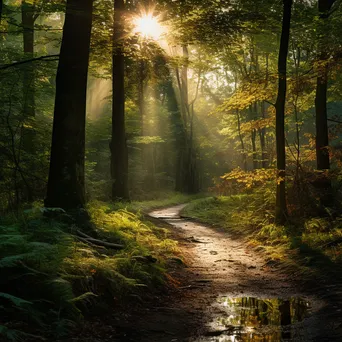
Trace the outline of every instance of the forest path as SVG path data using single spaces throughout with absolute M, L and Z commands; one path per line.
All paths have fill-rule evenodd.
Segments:
M 300 290 L 299 281 L 276 266 L 266 262 L 262 255 L 247 247 L 244 241 L 225 232 L 180 217 L 180 212 L 186 205 L 179 205 L 170 208 L 155 210 L 149 214 L 152 218 L 162 220 L 171 225 L 171 233 L 173 238 L 178 240 L 182 255 L 185 260 L 186 267 L 174 267 L 172 275 L 179 283 L 178 289 L 168 297 L 162 305 L 157 301 L 136 319 L 136 329 L 141 333 L 132 340 L 141 341 L 215 341 L 219 342 L 238 341 L 265 341 L 270 342 L 283 341 L 342 341 L 340 321 L 336 321 L 336 317 L 341 311 L 338 304 L 334 309 L 326 301 L 316 298 L 316 292 Z

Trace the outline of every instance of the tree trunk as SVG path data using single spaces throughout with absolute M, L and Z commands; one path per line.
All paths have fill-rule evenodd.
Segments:
M 329 151 L 328 149 L 329 143 L 327 117 L 327 99 L 328 77 L 328 68 L 324 63 L 329 58 L 322 45 L 324 42 L 324 38 L 327 34 L 324 27 L 324 21 L 328 19 L 330 10 L 335 0 L 325 1 L 327 0 L 318 0 L 318 7 L 320 15 L 320 22 L 321 26 L 320 35 L 318 39 L 318 43 L 319 59 L 323 64 L 317 78 L 315 103 L 316 115 L 316 146 L 317 168 L 319 170 L 326 170 L 330 169 Z
M 179 161 L 183 164 L 178 166 L 182 170 L 184 179 L 183 187 L 181 191 L 187 193 L 197 193 L 199 190 L 199 179 L 197 169 L 197 158 L 193 135 L 194 106 L 194 100 L 191 105 L 189 105 L 188 86 L 188 62 L 189 54 L 187 45 L 182 45 L 183 52 L 184 64 L 182 68 L 180 76 L 177 68 L 176 71 L 177 80 L 180 93 L 180 105 L 182 117 L 182 121 L 184 136 L 184 144 L 182 150 L 183 152 Z
M 243 169 L 245 171 L 247 171 L 248 168 L 247 163 L 247 156 L 246 154 L 244 142 L 242 133 L 241 132 L 241 128 L 240 111 L 237 109 L 236 108 L 237 122 L 238 134 L 240 142 L 241 148 L 242 157 Z
M 171 116 L 171 123 L 176 154 L 175 186 L 175 191 L 182 192 L 184 191 L 185 183 L 184 177 L 185 173 L 184 166 L 185 146 L 186 142 L 186 134 L 184 128 L 180 110 L 175 91 L 174 87 L 172 83 L 171 77 L 169 76 L 170 79 L 166 81 L 165 86 L 167 103 L 167 108 Z
M 261 165 L 263 169 L 268 168 L 268 157 L 266 147 L 266 129 L 267 128 L 263 127 L 259 130 L 260 142 L 261 150 L 262 154 L 262 158 Z M 265 112 L 266 112 L 265 108 L 265 104 L 264 100 L 261 104 L 261 114 L 263 119 L 265 119 L 266 115 Z
M 113 93 L 112 116 L 112 130 L 111 153 L 111 173 L 113 185 L 112 186 L 112 199 L 116 201 L 129 201 L 128 178 L 128 153 L 126 137 L 125 122 L 125 97 L 124 74 L 125 67 L 123 47 L 124 29 L 123 21 L 124 23 L 123 12 L 125 8 L 124 0 L 114 0 L 114 23 L 113 46 Z
M 253 128 L 252 127 L 251 134 L 251 138 L 252 152 L 253 170 L 259 169 L 258 168 L 258 160 L 256 142 L 256 130 Z M 256 103 L 254 103 L 252 108 L 252 106 L 249 107 L 249 114 L 251 122 L 255 121 L 254 120 L 257 116 L 257 109 Z M 253 108 L 254 106 L 254 110 Z
M 240 110 L 236 108 L 237 123 L 238 135 L 240 142 L 242 156 L 242 160 L 243 170 L 246 171 L 248 170 L 247 157 L 247 155 L 244 142 L 243 137 L 241 130 L 241 123 Z M 238 84 L 238 77 L 236 73 L 234 76 L 234 86 L 235 92 L 237 92 Z M 228 83 L 229 81 L 228 75 L 227 74 L 226 77 Z
M 183 111 L 183 116 L 184 124 L 188 132 L 189 131 L 190 121 L 189 100 L 188 79 L 188 71 L 189 55 L 188 48 L 185 44 L 183 47 L 183 52 L 184 64 L 181 71 L 181 95 Z
M 330 169 L 330 163 L 328 146 L 329 146 L 328 130 L 327 113 L 327 83 L 328 75 L 325 65 L 324 69 L 321 73 L 317 78 L 316 93 L 315 101 L 316 119 L 316 147 L 317 169 L 320 170 L 326 170 Z
M 145 110 L 145 90 L 148 84 L 147 77 L 147 66 L 144 60 L 142 58 L 139 62 L 139 70 L 138 93 L 138 102 L 140 118 L 141 130 L 141 137 L 143 138 L 152 135 L 149 127 L 148 126 L 148 120 L 146 120 L 147 114 Z M 144 181 L 144 187 L 147 191 L 155 189 L 156 185 L 156 181 L 155 176 L 156 173 L 154 156 L 155 152 L 155 147 L 153 143 L 148 144 L 142 143 L 141 146 L 142 170 L 144 174 L 146 174 Z
M 325 27 L 325 23 L 329 17 L 329 12 L 335 0 L 318 0 L 318 8 L 320 15 L 320 25 L 318 43 L 318 49 L 319 59 L 322 63 L 322 65 L 317 78 L 315 103 L 316 117 L 316 149 L 317 169 L 322 171 L 330 169 L 329 146 L 329 134 L 327 116 L 327 100 L 328 78 L 328 67 L 326 63 L 330 56 L 327 54 L 323 45 L 327 32 Z M 327 175 L 324 174 L 319 176 L 319 178 L 315 184 L 319 191 L 320 200 L 323 206 L 331 206 L 333 201 L 332 194 L 331 183 Z
M 277 223 L 282 224 L 286 223 L 287 213 L 285 179 L 286 160 L 285 145 L 285 107 L 287 84 L 286 78 L 287 74 L 287 60 L 289 44 L 291 13 L 293 0 L 283 0 L 283 11 L 282 30 L 280 44 L 278 63 L 278 93 L 275 106 L 276 110 L 276 141 L 277 163 L 277 179 L 276 202 L 276 207 L 275 218 Z
M 34 23 L 36 19 L 35 9 L 33 5 L 24 0 L 22 0 L 21 9 L 22 18 L 23 34 L 23 38 L 24 54 L 26 59 L 32 59 L 34 56 Z M 24 67 L 23 84 L 23 90 L 24 98 L 23 111 L 25 117 L 35 117 L 35 82 L 34 67 L 34 63 L 29 63 Z
M 145 62 L 143 59 L 139 61 L 139 67 L 138 65 L 139 70 L 138 93 L 138 103 L 140 118 L 141 132 L 141 136 L 145 136 L 145 107 L 144 94 L 145 90 L 146 68 Z
M 186 145 L 187 149 L 186 160 L 185 159 L 186 164 L 185 166 L 187 171 L 186 176 L 186 185 L 185 192 L 192 194 L 199 192 L 199 183 L 196 151 L 194 137 L 194 100 L 190 105 L 189 102 L 188 73 L 189 53 L 187 45 L 183 45 L 183 56 L 185 63 L 182 69 L 182 89 L 181 89 L 183 96 L 181 97 L 182 99 L 184 109 L 184 113 L 183 113 L 187 144 Z
M 258 168 L 257 152 L 256 145 L 256 130 L 254 129 L 252 129 L 251 136 L 252 149 L 253 153 L 252 152 L 253 164 L 253 170 L 259 169 Z
M 268 146 L 266 134 L 266 127 L 261 128 L 260 137 L 260 141 L 262 152 L 262 168 L 268 168 L 270 164 L 270 158 L 267 151 L 267 146 Z M 269 79 L 269 53 L 265 53 L 265 61 L 266 67 L 265 74 L 265 89 L 268 85 Z M 263 119 L 267 118 L 266 117 L 266 105 L 265 101 L 262 101 L 261 106 L 261 114 Z
M 58 207 L 68 210 L 84 207 L 85 201 L 84 172 L 85 148 L 85 131 L 87 81 L 92 20 L 93 0 L 67 0 L 66 14 L 56 82 L 56 93 L 51 154 L 47 194 L 45 205 L 49 207 Z

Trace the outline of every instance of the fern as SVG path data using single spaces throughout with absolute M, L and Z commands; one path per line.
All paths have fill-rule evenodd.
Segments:
M 104 250 L 99 251 L 76 241 L 70 233 L 70 227 L 63 223 L 43 216 L 40 209 L 26 211 L 15 223 L 0 226 L 0 290 L 1 310 L 5 313 L 0 332 L 1 336 L 10 335 L 13 340 L 22 338 L 21 332 L 8 330 L 6 324 L 12 320 L 29 323 L 31 328 L 43 331 L 46 336 L 62 337 L 68 334 L 82 318 L 82 312 L 89 310 L 89 306 L 94 304 L 95 299 L 101 303 L 142 291 L 138 288 L 149 288 L 154 284 L 161 284 L 165 278 L 162 266 L 159 262 L 153 264 L 136 262 L 132 256 L 154 255 L 159 261 L 173 252 L 176 247 L 166 237 L 165 231 L 156 229 L 152 224 L 144 222 L 140 214 L 134 214 L 123 208 L 115 212 L 111 211 L 108 205 L 102 207 L 94 207 L 92 211 L 93 221 L 100 227 L 99 236 L 104 240 L 123 243 L 126 247 L 122 251 Z M 52 210 L 49 217 L 58 217 L 59 212 Z
M 26 253 L 14 255 L 2 258 L 0 261 L 0 268 L 11 267 L 13 267 L 17 265 L 19 261 L 21 261 L 26 260 L 35 256 L 36 255 L 32 252 L 28 253 Z
M 24 334 L 20 331 L 12 329 L 10 329 L 7 327 L 3 325 L 0 325 L 0 336 L 2 336 L 8 340 L 9 341 L 19 341 L 23 335 Z
M 0 297 L 3 298 L 4 298 L 12 302 L 14 305 L 19 307 L 25 305 L 32 305 L 32 302 L 28 301 L 18 297 L 11 295 L 7 293 L 0 292 Z
M 70 299 L 69 302 L 74 303 L 82 302 L 85 301 L 89 301 L 90 298 L 98 297 L 97 295 L 91 292 L 87 292 L 77 297 Z

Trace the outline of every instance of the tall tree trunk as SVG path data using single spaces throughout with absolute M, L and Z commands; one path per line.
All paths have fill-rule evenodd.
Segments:
M 56 93 L 51 154 L 47 194 L 45 205 L 49 207 L 60 207 L 67 210 L 83 207 L 85 203 L 84 171 L 85 149 L 85 131 L 87 81 L 92 20 L 93 0 L 67 0 L 66 14 L 56 82 Z
M 189 56 L 188 47 L 184 44 L 182 48 L 183 52 L 184 64 L 181 71 L 181 90 L 180 88 L 182 101 L 183 111 L 183 118 L 185 126 L 189 131 L 190 119 L 189 100 L 188 79 L 188 70 Z
M 184 169 L 185 165 L 184 159 L 186 152 L 186 133 L 182 116 L 182 111 L 181 107 L 182 103 L 179 103 L 177 99 L 176 92 L 169 67 L 167 63 L 166 55 L 159 55 L 160 64 L 160 68 L 164 67 L 166 70 L 166 77 L 162 85 L 164 89 L 167 109 L 170 114 L 171 127 L 172 133 L 174 150 L 176 153 L 174 162 L 170 163 L 175 166 L 174 172 L 175 178 L 175 191 L 184 192 L 186 184 L 185 175 L 186 173 Z M 179 74 L 179 71 L 176 67 L 176 73 L 179 90 L 181 91 L 181 86 Z
M 295 70 L 296 82 L 295 86 L 296 92 L 294 95 L 293 103 L 294 109 L 295 122 L 296 132 L 296 139 L 295 143 L 296 153 L 296 165 L 295 182 L 297 185 L 298 191 L 299 189 L 299 185 L 300 185 L 298 181 L 299 179 L 300 161 L 300 130 L 299 117 L 298 102 L 300 94 L 299 91 L 300 78 L 299 73 L 299 69 L 301 65 L 301 51 L 300 47 L 295 48 L 297 49 L 293 49 L 294 62 L 295 66 Z
M 324 47 L 324 40 L 328 33 L 325 24 L 329 17 L 329 11 L 336 0 L 318 0 L 318 8 L 320 15 L 320 20 L 319 22 L 320 26 L 318 30 L 319 34 L 318 41 L 318 52 L 319 58 L 322 63 L 321 69 L 318 72 L 316 87 L 315 107 L 316 113 L 316 149 L 317 169 L 322 171 L 330 169 L 329 146 L 329 134 L 327 116 L 327 100 L 328 78 L 328 67 L 326 64 L 329 56 Z M 319 191 L 319 195 L 323 206 L 331 206 L 333 202 L 331 184 L 330 179 L 325 175 L 321 175 L 315 184 Z
M 256 130 L 254 129 L 252 129 L 251 136 L 252 150 L 253 166 L 253 170 L 259 169 L 258 168 L 257 152 L 256 143 Z
M 268 167 L 268 157 L 266 147 L 266 129 L 267 128 L 263 127 L 259 130 L 260 143 L 262 155 L 262 158 L 261 165 L 264 169 Z M 263 119 L 265 119 L 266 115 L 265 112 L 266 112 L 265 108 L 265 104 L 264 100 L 261 104 L 261 114 Z
M 3 6 L 3 0 L 0 0 L 0 25 L 2 20 Z
M 266 129 L 264 126 L 261 130 L 260 135 L 260 143 L 262 151 L 262 168 L 268 168 L 270 164 L 269 156 L 267 152 L 267 148 L 268 144 L 267 145 Z M 266 67 L 265 74 L 265 89 L 268 85 L 269 77 L 269 53 L 265 53 L 265 61 Z M 266 102 L 262 100 L 261 107 L 261 114 L 263 119 L 267 118 L 266 117 Z
M 315 102 L 316 118 L 316 147 L 317 169 L 320 170 L 326 170 L 330 169 L 330 163 L 328 146 L 329 146 L 328 130 L 327 113 L 327 90 L 328 74 L 326 66 L 323 66 L 319 76 L 317 77 L 316 92 Z
M 240 111 L 241 110 L 237 109 L 236 110 L 237 123 L 238 135 L 240 142 L 242 156 L 242 160 L 243 170 L 246 171 L 247 171 L 248 167 L 247 160 L 247 155 L 243 138 L 243 135 L 241 131 L 241 122 Z M 238 84 L 238 79 L 237 72 L 234 76 L 234 86 L 235 92 L 237 92 Z M 227 74 L 226 76 L 227 82 L 229 82 L 229 78 Z
M 147 66 L 144 60 L 142 58 L 139 62 L 139 70 L 138 93 L 138 102 L 140 118 L 141 130 L 141 136 L 146 137 L 151 135 L 151 131 L 148 126 L 148 120 L 146 120 L 147 114 L 145 110 L 145 90 L 148 84 L 147 77 Z M 156 174 L 154 157 L 155 151 L 154 153 L 155 147 L 153 143 L 148 144 L 142 143 L 141 147 L 142 169 L 145 174 L 146 171 L 146 176 L 144 180 L 144 186 L 147 190 L 151 190 L 155 188 L 156 184 L 155 174 Z
M 243 136 L 241 132 L 241 124 L 240 113 L 239 109 L 236 109 L 237 121 L 238 134 L 240 142 L 241 148 L 242 157 L 243 169 L 245 171 L 247 171 L 248 167 L 247 166 L 247 157 L 244 143 Z
M 144 60 L 143 59 L 138 62 L 138 76 L 139 74 L 138 83 L 138 103 L 140 118 L 141 132 L 141 136 L 144 136 L 145 134 L 144 128 L 145 124 L 145 106 L 144 95 L 145 89 L 146 69 L 146 64 Z
M 256 142 L 256 130 L 253 128 L 252 127 L 251 134 L 252 153 L 253 169 L 254 170 L 258 169 L 258 162 Z M 250 119 L 252 123 L 257 116 L 256 108 L 256 103 L 254 103 L 252 107 L 252 104 L 249 108 L 249 119 Z
M 283 11 L 282 30 L 280 44 L 278 63 L 278 93 L 275 106 L 276 110 L 276 140 L 277 162 L 277 179 L 276 202 L 276 209 L 275 216 L 276 222 L 281 224 L 285 223 L 287 215 L 286 196 L 285 180 L 286 172 L 285 174 L 286 164 L 285 141 L 285 108 L 287 84 L 286 78 L 287 74 L 287 60 L 289 45 L 290 27 L 292 6 L 293 0 L 283 0 Z
M 183 164 L 178 167 L 184 172 L 183 177 L 184 179 L 184 186 L 181 191 L 188 193 L 195 193 L 199 191 L 199 186 L 197 168 L 197 157 L 194 145 L 193 130 L 194 110 L 193 103 L 189 105 L 188 84 L 188 62 L 189 54 L 187 45 L 182 45 L 183 52 L 184 64 L 182 67 L 180 75 L 178 68 L 176 71 L 177 80 L 180 93 L 181 110 L 183 129 L 185 136 L 183 151 L 180 161 Z
M 123 48 L 124 30 L 124 18 L 123 18 L 125 6 L 124 0 L 114 0 L 114 23 L 113 46 L 113 87 L 112 122 L 111 160 L 112 192 L 112 200 L 129 201 L 128 178 L 128 153 L 126 137 L 125 120 L 125 96 L 124 75 L 125 65 Z
M 328 33 L 325 29 L 325 22 L 329 17 L 329 11 L 336 0 L 318 0 L 318 8 L 320 15 L 320 26 L 318 41 L 318 46 L 319 60 L 323 62 L 317 78 L 315 103 L 316 113 L 316 146 L 317 168 L 319 170 L 326 170 L 330 169 L 329 150 L 328 152 L 329 140 L 328 135 L 327 112 L 327 95 L 328 73 L 327 67 L 324 63 L 329 57 L 324 48 L 323 44 L 326 36 Z
M 21 9 L 22 18 L 23 34 L 23 42 L 25 58 L 30 59 L 34 58 L 34 24 L 37 17 L 35 11 L 35 6 L 25 0 L 22 0 Z M 34 67 L 34 63 L 29 63 L 24 67 L 23 84 L 24 103 L 23 110 L 25 117 L 35 117 L 35 82 Z
M 179 192 L 183 192 L 185 187 L 185 176 L 184 164 L 186 138 L 186 134 L 183 123 L 181 113 L 177 99 L 175 90 L 172 81 L 171 76 L 169 76 L 169 79 L 165 82 L 166 100 L 167 108 L 171 118 L 171 123 L 175 148 L 176 154 L 175 186 L 175 190 Z
M 188 193 L 197 193 L 199 190 L 199 182 L 197 166 L 197 158 L 194 137 L 194 100 L 190 105 L 189 100 L 188 75 L 189 52 L 187 45 L 183 45 L 183 57 L 185 61 L 182 71 L 181 79 L 182 81 L 182 89 L 181 87 L 182 94 L 181 98 L 183 103 L 184 111 L 183 115 L 187 141 L 186 148 L 187 146 L 186 163 L 186 187 L 185 191 Z

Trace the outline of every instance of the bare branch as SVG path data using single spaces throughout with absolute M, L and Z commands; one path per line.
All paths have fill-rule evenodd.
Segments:
M 17 67 L 21 65 L 33 62 L 40 61 L 46 61 L 50 62 L 51 61 L 55 61 L 59 60 L 59 54 L 55 54 L 57 55 L 53 55 L 43 56 L 39 57 L 21 61 L 13 63 L 0 66 L 0 70 L 5 70 L 12 67 Z

